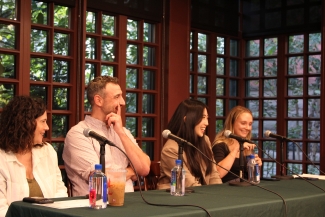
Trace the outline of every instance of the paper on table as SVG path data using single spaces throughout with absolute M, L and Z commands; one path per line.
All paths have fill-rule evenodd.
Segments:
M 306 178 L 306 177 L 309 178 L 318 178 L 320 180 L 325 180 L 325 175 L 321 175 L 307 174 L 302 174 L 298 176 L 297 175 L 293 175 L 294 178 L 299 178 L 299 176 Z
M 89 199 L 80 199 L 76 200 L 72 200 L 58 201 L 53 202 L 55 203 L 43 204 L 39 204 L 33 203 L 36 205 L 44 206 L 59 209 L 66 209 L 70 208 L 85 207 L 89 206 Z

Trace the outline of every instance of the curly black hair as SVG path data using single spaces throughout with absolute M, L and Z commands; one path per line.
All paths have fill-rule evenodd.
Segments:
M 36 127 L 36 119 L 44 114 L 46 110 L 46 106 L 42 99 L 38 98 L 32 98 L 29 96 L 15 96 L 4 108 L 1 114 L 0 123 L 0 148 L 6 152 L 20 153 L 24 153 L 31 150 L 34 145 L 34 134 Z

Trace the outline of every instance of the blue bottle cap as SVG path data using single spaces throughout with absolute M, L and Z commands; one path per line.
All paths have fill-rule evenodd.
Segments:
M 102 165 L 100 164 L 95 164 L 95 170 L 102 170 Z
M 180 165 L 182 162 L 182 160 L 178 159 L 176 161 L 176 165 Z
M 250 159 L 254 159 L 255 157 L 256 156 L 252 154 L 250 155 L 249 156 Z

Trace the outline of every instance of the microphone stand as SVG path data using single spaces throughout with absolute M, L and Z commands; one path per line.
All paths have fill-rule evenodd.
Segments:
M 105 148 L 106 142 L 100 142 L 100 163 L 102 166 L 102 171 L 105 175 Z
M 243 152 L 244 150 L 243 141 L 238 141 L 240 145 L 240 155 L 239 159 L 240 163 L 240 172 L 239 176 L 240 178 L 240 182 L 232 181 L 229 182 L 229 185 L 232 186 L 239 186 L 244 187 L 251 186 L 253 185 L 247 182 L 243 181 L 243 175 L 245 171 L 245 165 Z
M 283 145 L 284 147 L 284 142 L 285 138 L 281 138 L 280 145 L 281 143 L 281 152 L 278 154 L 282 155 L 280 156 L 281 162 L 280 160 L 281 165 L 280 172 L 281 175 L 276 175 L 270 176 L 273 178 L 279 179 L 282 180 L 288 180 L 293 179 L 293 176 L 291 176 L 285 175 L 284 158 L 284 150 Z

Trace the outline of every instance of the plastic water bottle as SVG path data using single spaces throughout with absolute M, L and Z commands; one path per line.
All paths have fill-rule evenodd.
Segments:
M 248 177 L 248 181 L 255 184 L 259 184 L 260 182 L 260 175 L 259 166 L 255 161 L 255 156 L 252 154 L 247 157 L 248 160 L 247 165 Z
M 182 161 L 178 159 L 176 161 L 176 165 L 171 171 L 171 186 L 170 191 L 171 195 L 176 196 L 184 196 L 185 192 L 185 171 L 182 167 Z
M 102 174 L 102 165 L 100 164 L 96 164 L 95 167 L 95 171 L 89 178 L 89 206 L 94 209 L 103 209 L 107 207 L 107 178 L 103 172 Z

